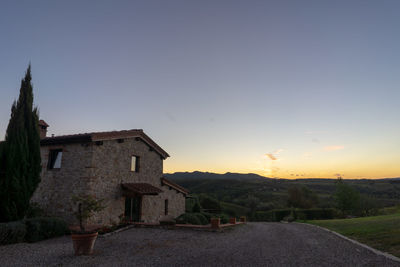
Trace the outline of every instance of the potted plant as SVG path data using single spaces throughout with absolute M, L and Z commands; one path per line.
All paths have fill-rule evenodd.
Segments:
M 218 217 L 212 217 L 211 220 L 211 228 L 215 229 L 219 229 L 220 227 L 220 218 Z
M 94 215 L 94 213 L 101 211 L 106 207 L 102 205 L 103 200 L 96 200 L 93 196 L 87 195 L 83 195 L 79 196 L 73 196 L 72 200 L 75 205 L 78 205 L 78 210 L 74 214 L 79 222 L 79 230 L 75 230 L 71 231 L 71 236 L 72 238 L 75 255 L 90 255 L 93 253 L 93 249 L 95 241 L 98 235 L 98 229 L 91 227 L 86 227 L 87 220 Z

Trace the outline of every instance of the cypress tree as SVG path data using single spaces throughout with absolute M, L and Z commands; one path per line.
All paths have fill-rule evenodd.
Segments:
M 33 90 L 31 82 L 31 66 L 29 65 L 24 78 L 21 82 L 20 94 L 18 101 L 14 101 L 11 110 L 11 117 L 6 132 L 5 141 L 2 145 L 0 159 L 1 168 L 0 175 L 0 185 L 1 189 L 0 204 L 0 221 L 9 221 L 22 219 L 29 207 L 29 201 L 40 181 L 41 162 L 40 153 L 40 138 L 38 124 L 39 117 L 37 108 L 33 108 Z

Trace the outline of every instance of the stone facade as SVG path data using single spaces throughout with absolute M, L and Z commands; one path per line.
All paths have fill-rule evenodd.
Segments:
M 78 195 L 90 192 L 89 181 L 91 179 L 89 170 L 86 166 L 90 166 L 93 152 L 92 146 L 83 146 L 80 144 L 69 144 L 67 145 L 41 146 L 41 160 L 42 164 L 41 181 L 30 202 L 36 203 L 49 215 L 64 218 L 68 223 L 72 223 L 74 220 L 73 212 L 75 211 L 71 198 L 74 195 Z M 63 149 L 61 169 L 48 169 L 49 151 L 53 149 Z
M 165 204 L 168 199 L 168 218 L 174 218 L 185 212 L 185 200 L 187 192 L 178 187 L 164 186 L 161 180 L 163 173 L 163 161 L 165 154 L 159 153 L 156 147 L 142 138 L 129 136 L 124 138 L 113 138 L 96 141 L 89 140 L 69 142 L 67 137 L 58 142 L 52 142 L 50 138 L 46 138 L 46 142 L 42 142 L 41 150 L 42 162 L 42 171 L 41 176 L 42 180 L 31 201 L 39 204 L 49 215 L 62 217 L 70 224 L 76 223 L 73 213 L 76 209 L 71 200 L 73 195 L 89 194 L 94 196 L 98 199 L 104 199 L 105 209 L 92 217 L 91 223 L 106 225 L 119 222 L 125 211 L 125 197 L 122 190 L 121 184 L 128 183 L 147 183 L 162 190 L 162 193 L 155 195 L 141 195 L 141 205 L 140 220 L 149 223 L 156 223 L 165 218 Z M 49 152 L 55 149 L 62 149 L 62 156 L 61 169 L 48 169 Z M 139 157 L 139 172 L 131 171 L 131 159 L 133 155 Z

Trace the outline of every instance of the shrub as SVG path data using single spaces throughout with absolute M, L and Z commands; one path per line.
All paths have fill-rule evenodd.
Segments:
M 239 217 L 248 214 L 249 210 L 248 208 L 238 205 L 230 203 L 222 202 L 221 201 L 222 212 L 225 214 L 227 214 L 232 217 Z
M 206 216 L 205 216 L 201 213 L 195 213 L 195 217 L 196 215 L 201 225 L 204 225 L 209 224 L 209 221 Z
M 104 199 L 97 199 L 93 196 L 89 195 L 74 195 L 72 198 L 73 203 L 78 205 L 78 209 L 74 214 L 79 222 L 80 229 L 80 233 L 86 233 L 84 222 L 85 221 L 90 218 L 96 213 L 102 211 L 106 207 L 103 205 Z
M 25 237 L 26 232 L 26 228 L 25 224 L 21 221 L 14 221 L 16 222 L 0 223 L 0 245 L 11 244 L 16 243 L 23 242 Z
M 201 194 L 199 197 L 200 206 L 204 209 L 216 212 L 220 212 L 221 210 L 221 206 L 218 200 L 210 196 L 205 194 Z
M 328 219 L 332 219 L 336 217 L 337 217 L 337 213 L 335 209 L 331 208 L 317 208 L 313 209 L 309 209 L 297 210 L 296 212 L 298 215 L 297 214 L 297 219 L 304 220 L 311 220 Z M 300 216 L 299 216 L 299 212 L 302 215 Z
M 315 208 L 313 209 L 297 209 L 293 211 L 292 217 L 296 220 L 307 220 L 328 219 L 332 219 L 337 217 L 336 209 L 330 208 Z M 256 212 L 254 217 L 251 219 L 254 221 L 265 221 L 278 222 L 291 215 L 291 209 L 281 209 L 277 210 L 273 210 L 265 212 L 261 211 Z
M 27 232 L 25 238 L 26 242 L 34 242 L 54 237 L 64 235 L 68 230 L 67 224 L 61 219 L 57 218 L 37 217 L 39 218 L 33 218 L 25 220 L 26 228 Z
M 196 202 L 193 206 L 192 212 L 197 213 L 201 211 L 201 208 L 198 202 Z
M 281 209 L 277 210 L 273 210 L 273 217 L 274 221 L 280 222 L 281 221 L 286 217 L 290 215 L 292 211 L 292 209 Z M 296 219 L 295 214 L 293 214 L 294 218 L 295 219 Z
M 44 216 L 44 212 L 42 208 L 40 207 L 38 203 L 31 203 L 29 206 L 29 207 L 25 216 L 27 218 L 31 218 L 40 217 Z
M 209 223 L 209 221 L 206 216 L 205 216 L 201 213 L 186 213 L 181 215 L 177 218 L 176 219 L 176 223 L 181 224 L 188 224 L 201 225 L 205 225 Z
M 220 214 L 215 217 L 221 218 L 220 219 L 221 224 L 225 224 L 229 222 L 229 216 L 225 214 Z
M 176 222 L 179 224 L 190 224 L 199 225 L 201 224 L 197 216 L 192 213 L 185 213 L 176 218 Z
M 253 221 L 274 221 L 273 212 L 274 211 L 257 211 L 254 215 L 254 216 L 250 218 L 252 222 Z
M 215 216 L 216 215 L 211 213 L 205 212 L 200 213 L 206 218 L 209 223 L 211 219 L 211 218 Z

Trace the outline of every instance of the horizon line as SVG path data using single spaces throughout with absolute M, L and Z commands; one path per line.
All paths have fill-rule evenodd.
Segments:
M 234 172 L 228 172 L 230 171 L 223 173 L 216 172 L 202 171 L 174 171 L 176 172 L 168 173 L 162 173 L 172 175 L 176 173 L 193 173 L 197 172 L 202 173 L 206 173 L 222 175 L 227 174 L 243 174 L 241 175 L 251 174 L 270 179 L 283 179 L 287 180 L 304 179 L 338 179 L 338 177 L 334 178 L 322 177 L 297 177 L 289 178 L 277 177 L 273 177 L 265 176 L 260 174 L 254 173 L 248 172 L 250 173 Z M 400 179 L 400 176 L 396 177 L 392 177 L 372 178 L 351 178 L 341 177 L 342 179 L 351 180 L 373 180 L 394 179 Z

